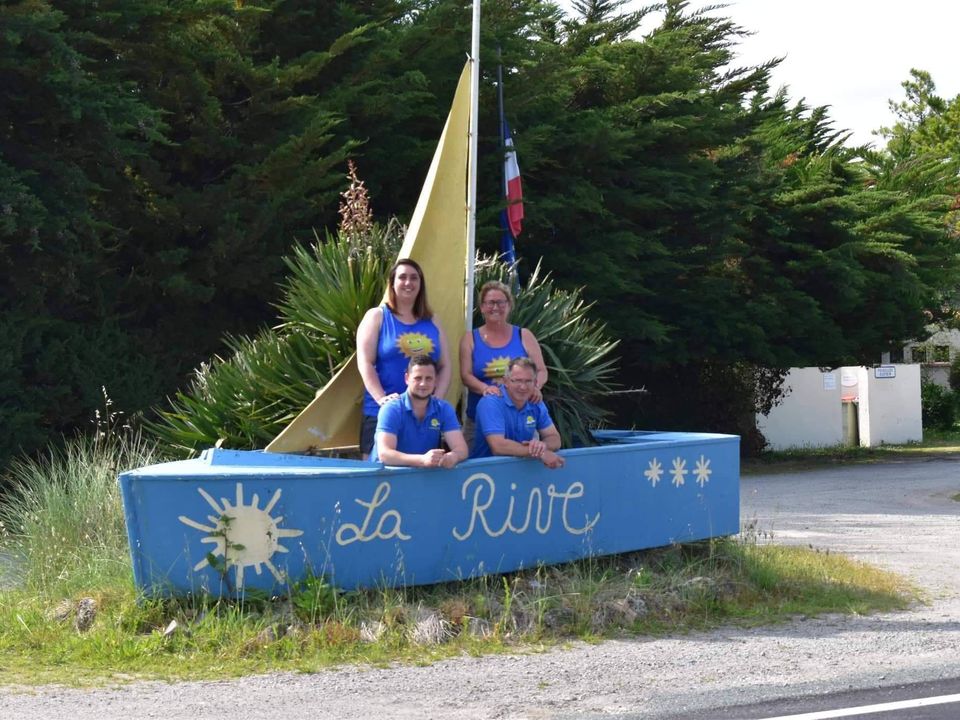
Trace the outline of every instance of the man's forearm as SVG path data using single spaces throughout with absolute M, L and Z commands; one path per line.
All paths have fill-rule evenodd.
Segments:
M 461 462 L 465 460 L 469 457 L 469 453 L 466 449 L 460 450 L 451 448 L 447 453 L 456 457 L 457 458 L 457 462 Z
M 559 434 L 555 434 L 542 439 L 542 440 L 547 448 L 552 451 L 556 451 L 560 449 L 562 443 Z
M 386 465 L 407 466 L 415 466 L 420 464 L 420 456 L 401 452 L 399 450 L 382 448 L 378 448 L 378 455 L 380 462 Z
M 528 457 L 529 453 L 528 446 L 522 443 L 511 440 L 504 437 L 495 438 L 488 436 L 487 441 L 491 450 L 494 455 L 520 457 Z
M 378 452 L 381 462 L 386 465 L 416 467 L 436 467 L 440 465 L 444 452 L 440 449 L 429 450 L 422 454 L 415 454 L 402 452 L 396 449 L 388 448 L 382 448 Z

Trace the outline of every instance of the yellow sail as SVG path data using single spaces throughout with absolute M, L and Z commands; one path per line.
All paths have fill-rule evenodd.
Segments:
M 468 214 L 468 164 L 471 97 L 471 77 L 469 60 L 461 75 L 449 114 L 398 257 L 415 259 L 423 267 L 430 305 L 447 336 L 453 380 L 445 398 L 455 405 L 461 393 L 458 354 L 459 341 L 464 331 Z M 354 446 L 358 443 L 363 387 L 354 354 L 309 404 L 265 449 L 269 452 L 300 453 L 312 450 Z

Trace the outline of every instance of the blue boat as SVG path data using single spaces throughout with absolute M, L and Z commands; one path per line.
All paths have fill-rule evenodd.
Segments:
M 151 466 L 122 473 L 120 480 L 136 584 L 147 594 L 205 593 L 236 596 L 251 588 L 277 594 L 307 576 L 324 576 L 343 589 L 431 584 L 738 533 L 739 529 L 739 440 L 736 436 L 673 432 L 596 431 L 597 445 L 563 450 L 566 466 L 551 471 L 534 459 L 488 458 L 467 461 L 450 470 L 395 468 L 365 461 L 314 457 L 314 451 L 356 445 L 363 386 L 353 357 L 343 365 L 310 405 L 262 451 L 211 449 L 198 458 Z M 431 280 L 431 299 L 454 348 L 472 318 L 478 82 L 479 3 L 474 3 L 473 50 L 461 76 L 450 112 L 399 255 L 418 260 Z M 455 380 L 446 397 L 455 404 L 461 389 Z M 453 378 L 460 377 L 453 354 Z
M 161 464 L 124 472 L 120 479 L 136 584 L 149 595 L 196 593 L 236 595 L 250 588 L 283 595 L 290 584 L 310 575 L 321 576 L 342 589 L 432 584 L 738 533 L 739 529 L 739 437 L 696 433 L 602 431 L 595 434 L 599 445 L 562 451 L 567 465 L 551 471 L 534 459 L 488 458 L 467 461 L 450 470 L 383 467 L 380 463 L 249 451 L 210 449 L 199 458 Z

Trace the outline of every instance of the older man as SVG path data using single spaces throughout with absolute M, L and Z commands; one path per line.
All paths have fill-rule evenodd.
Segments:
M 525 356 L 510 360 L 504 379 L 505 394 L 484 396 L 477 405 L 476 419 L 477 429 L 472 457 L 499 455 L 536 458 L 549 468 L 563 467 L 565 460 L 555 452 L 562 446 L 560 436 L 543 402 L 532 402 L 531 397 L 534 391 L 537 368 L 534 362 Z
M 417 355 L 410 360 L 405 375 L 407 390 L 396 399 L 383 405 L 379 410 L 374 445 L 370 460 L 390 465 L 432 468 L 436 467 L 451 468 L 468 456 L 468 450 L 455 411 L 445 400 L 433 397 L 437 378 L 437 362 L 427 355 Z M 447 445 L 447 450 L 443 449 L 441 440 Z

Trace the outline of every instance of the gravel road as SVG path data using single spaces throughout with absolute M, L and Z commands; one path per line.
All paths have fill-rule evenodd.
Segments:
M 222 682 L 146 683 L 96 690 L 45 689 L 0 689 L 0 718 L 105 720 L 137 718 L 247 720 L 266 718 L 414 718 L 449 719 L 678 718 L 693 710 L 848 689 L 960 676 L 960 503 L 951 498 L 960 491 L 960 460 L 939 459 L 838 467 L 801 473 L 744 477 L 742 484 L 742 520 L 756 520 L 759 529 L 773 534 L 773 542 L 798 543 L 839 551 L 905 574 L 926 591 L 929 602 L 910 611 L 866 617 L 831 616 L 754 629 L 729 628 L 662 639 L 634 639 L 575 646 L 539 654 L 449 660 L 426 667 L 347 668 L 310 675 L 274 674 Z

